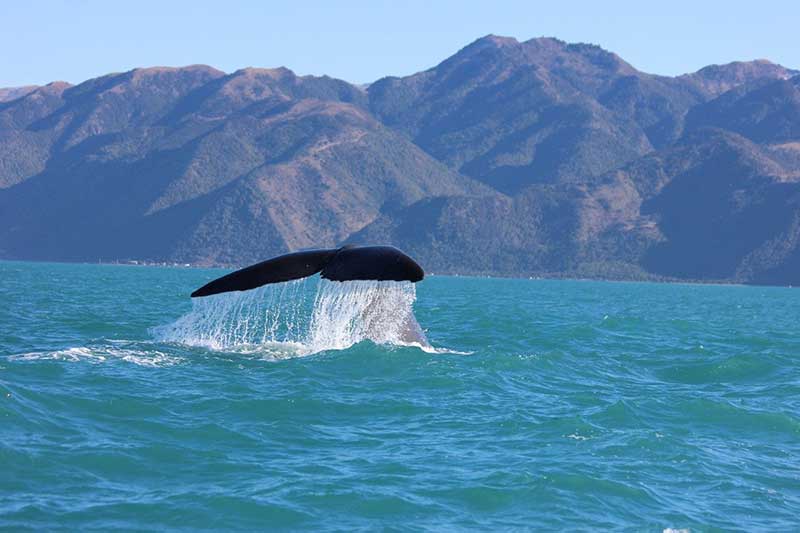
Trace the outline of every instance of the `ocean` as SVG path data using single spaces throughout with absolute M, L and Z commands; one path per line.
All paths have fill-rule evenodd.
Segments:
M 791 288 L 452 277 L 432 276 L 417 284 L 335 284 L 314 279 L 191 301 L 188 293 L 224 271 L 184 268 L 0 262 L 0 530 L 393 530 L 633 530 L 637 531 L 796 530 L 800 527 L 800 291 Z M 425 337 L 417 343 L 404 337 L 393 317 L 404 323 L 415 317 Z

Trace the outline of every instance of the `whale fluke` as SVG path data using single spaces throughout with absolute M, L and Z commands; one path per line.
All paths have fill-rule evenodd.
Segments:
M 283 282 L 308 277 L 320 272 L 323 278 L 334 281 L 372 280 L 385 281 L 403 281 L 418 282 L 424 278 L 424 271 L 414 260 L 396 248 L 389 246 L 377 246 L 357 247 L 348 245 L 337 249 L 324 249 L 296 252 L 276 257 L 233 272 L 212 281 L 192 293 L 190 297 L 202 297 L 226 292 L 250 290 L 266 284 Z

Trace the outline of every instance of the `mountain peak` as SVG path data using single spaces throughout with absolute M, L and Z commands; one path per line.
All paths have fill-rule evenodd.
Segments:
M 477 39 L 461 49 L 454 55 L 447 59 L 445 59 L 443 63 L 449 62 L 453 60 L 466 58 L 486 52 L 492 53 L 494 51 L 516 47 L 520 45 L 519 41 L 512 37 L 499 36 L 492 34 L 487 35 Z
M 695 72 L 681 76 L 679 78 L 691 80 L 698 84 L 701 88 L 712 96 L 721 94 L 735 87 L 761 79 L 788 79 L 800 72 L 785 67 L 765 59 L 758 59 L 750 61 L 736 61 L 725 64 L 717 64 L 706 66 Z
M 516 46 L 520 44 L 518 40 L 513 37 L 501 36 L 493 34 L 489 34 L 478 39 L 466 47 L 468 48 L 474 45 L 502 47 L 505 46 Z
M 542 36 L 529 39 L 523 42 L 523 44 L 533 46 L 538 46 L 543 48 L 564 49 L 568 43 L 562 40 L 555 37 Z
M 45 87 L 55 89 L 65 89 L 73 86 L 71 83 L 64 81 L 57 80 L 49 83 L 44 86 Z
M 254 77 L 267 77 L 275 79 L 281 79 L 289 77 L 296 77 L 296 74 L 290 69 L 284 66 L 272 68 L 256 67 L 247 67 L 237 70 L 231 76 Z

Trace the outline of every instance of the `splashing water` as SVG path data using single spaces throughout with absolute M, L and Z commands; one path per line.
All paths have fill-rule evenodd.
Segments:
M 315 300 L 309 331 L 308 344 L 317 351 L 324 349 L 344 349 L 362 340 L 370 340 L 379 344 L 416 344 L 427 347 L 427 342 L 422 331 L 413 314 L 413 304 L 416 298 L 415 284 L 406 282 L 369 281 L 336 282 L 321 280 Z
M 369 340 L 379 344 L 415 345 L 425 349 L 430 347 L 413 313 L 413 304 L 416 298 L 415 285 L 409 282 L 371 281 L 334 282 L 321 279 L 310 282 L 307 278 L 290 282 L 265 286 L 249 291 L 227 293 L 193 300 L 192 310 L 171 324 L 154 329 L 154 333 L 160 340 L 220 350 L 236 349 L 241 350 L 268 348 L 292 352 L 299 356 L 323 351 L 345 349 L 361 341 Z

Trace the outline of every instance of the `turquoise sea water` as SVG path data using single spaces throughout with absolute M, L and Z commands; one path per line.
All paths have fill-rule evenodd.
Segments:
M 15 530 L 228 530 L 261 529 L 366 530 L 581 529 L 662 531 L 667 528 L 792 531 L 800 527 L 800 291 L 784 288 L 430 277 L 416 286 L 415 314 L 435 350 L 365 341 L 336 351 L 304 341 L 314 309 L 315 280 L 249 296 L 235 295 L 191 312 L 190 291 L 221 272 L 197 269 L 0 262 L 0 528 Z M 206 324 L 216 305 L 229 316 Z M 250 333 L 230 332 L 247 319 Z M 291 343 L 259 342 L 264 339 L 285 336 Z M 191 327 L 171 327 L 182 315 Z M 280 306 L 283 316 L 268 315 Z

